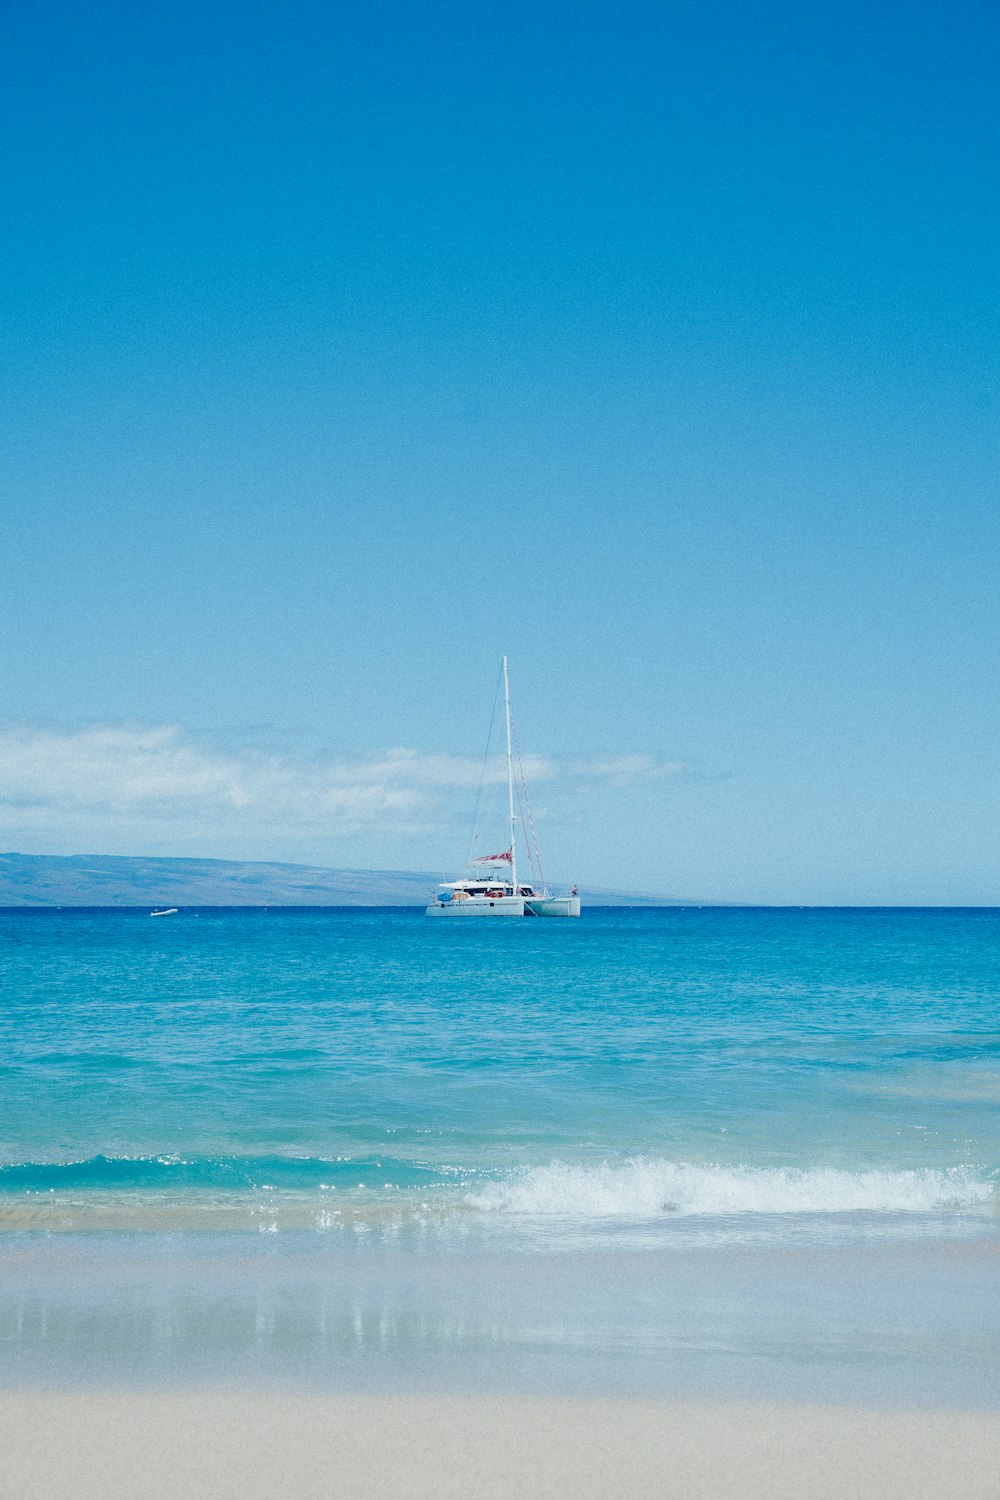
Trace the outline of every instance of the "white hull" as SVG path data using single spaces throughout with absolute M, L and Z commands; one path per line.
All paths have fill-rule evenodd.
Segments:
M 433 901 L 426 909 L 426 915 L 453 917 L 502 917 L 506 916 L 521 917 L 525 916 L 525 902 L 523 898 L 507 897 L 488 899 L 478 899 L 473 897 L 465 900 Z
M 580 896 L 569 896 L 563 897 L 547 896 L 527 898 L 524 903 L 526 914 L 542 917 L 580 917 Z

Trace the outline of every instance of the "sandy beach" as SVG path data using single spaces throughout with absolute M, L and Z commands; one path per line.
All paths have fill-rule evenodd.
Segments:
M 200 1392 L 176 1393 L 6 1393 L 0 1397 L 0 1494 L 7 1500 L 44 1500 L 69 1494 L 76 1500 L 251 1500 L 256 1497 L 308 1500 L 334 1496 L 418 1500 L 490 1500 L 494 1497 L 655 1497 L 659 1500 L 868 1500 L 994 1500 L 1000 1492 L 1000 1416 L 988 1413 L 860 1410 L 827 1406 L 460 1396 L 370 1396 Z

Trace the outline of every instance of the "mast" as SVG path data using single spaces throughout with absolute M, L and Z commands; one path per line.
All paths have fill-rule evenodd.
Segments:
M 503 670 L 505 701 L 506 733 L 509 821 L 511 861 L 511 877 L 515 896 L 518 889 L 516 863 L 516 850 L 514 826 L 514 803 L 511 734 L 511 723 L 507 656 L 503 655 Z

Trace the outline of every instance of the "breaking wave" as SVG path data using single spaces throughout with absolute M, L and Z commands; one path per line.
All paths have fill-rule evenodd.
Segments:
M 211 1156 L 164 1155 L 130 1156 L 99 1155 L 81 1160 L 58 1162 L 31 1162 L 0 1164 L 0 1194 L 31 1192 L 106 1190 L 209 1189 L 220 1191 L 345 1188 L 418 1188 L 454 1181 L 455 1171 L 388 1157 Z
M 761 1233 L 773 1233 L 775 1216 L 822 1216 L 833 1231 L 839 1215 L 911 1216 L 915 1228 L 918 1216 L 993 1215 L 1000 1206 L 1000 1174 L 982 1167 L 891 1169 L 783 1168 L 677 1162 L 648 1156 L 590 1165 L 556 1162 L 497 1175 L 467 1166 L 445 1166 L 390 1157 L 165 1156 L 95 1157 L 71 1162 L 0 1164 L 0 1229 L 114 1227 L 162 1229 L 196 1227 L 394 1231 L 408 1226 L 446 1233 L 521 1225 L 529 1234 L 598 1229 L 631 1223 L 646 1230 L 683 1220 L 700 1221 L 712 1233 L 759 1215 Z
M 472 1208 L 503 1214 L 581 1218 L 619 1217 L 650 1218 L 668 1214 L 716 1216 L 755 1214 L 832 1214 L 858 1212 L 928 1213 L 946 1210 L 980 1210 L 996 1205 L 996 1185 L 990 1174 L 970 1168 L 848 1171 L 830 1168 L 804 1170 L 739 1166 L 704 1166 L 643 1157 L 615 1165 L 569 1165 L 557 1162 L 478 1187 L 465 1198 Z

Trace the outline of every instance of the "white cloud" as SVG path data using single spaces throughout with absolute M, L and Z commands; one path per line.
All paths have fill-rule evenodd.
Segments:
M 637 752 L 614 756 L 597 756 L 584 761 L 576 762 L 574 767 L 580 775 L 590 778 L 606 779 L 619 786 L 641 781 L 657 780 L 680 775 L 686 769 L 681 761 L 667 761 L 648 754 Z
M 0 831 L 41 841 L 53 835 L 106 845 L 122 838 L 192 842 L 253 836 L 282 842 L 368 830 L 417 831 L 467 813 L 482 774 L 482 764 L 470 758 L 398 748 L 374 756 L 349 759 L 295 757 L 249 749 L 219 750 L 201 743 L 180 726 L 96 725 L 73 729 L 13 723 L 0 726 Z M 529 786 L 583 777 L 616 785 L 674 774 L 677 765 L 638 754 L 562 762 L 533 756 L 523 762 Z M 489 765 L 487 782 L 503 780 L 503 766 Z

